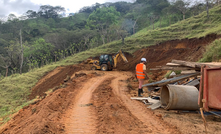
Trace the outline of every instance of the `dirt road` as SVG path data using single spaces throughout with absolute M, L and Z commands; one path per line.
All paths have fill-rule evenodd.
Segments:
M 80 133 L 120 133 L 118 134 L 127 133 L 156 133 L 160 134 L 173 133 L 180 133 L 176 128 L 164 122 L 161 118 L 156 116 L 149 110 L 145 107 L 143 107 L 141 103 L 136 101 L 132 101 L 127 95 L 127 85 L 126 80 L 133 75 L 129 72 L 116 72 L 106 72 L 100 76 L 89 80 L 84 83 L 78 90 L 78 92 L 71 105 L 69 110 L 66 113 L 64 117 L 63 122 L 65 125 L 65 133 L 69 134 Z
M 77 94 L 76 98 L 73 99 L 73 102 L 69 109 L 67 113 L 66 118 L 64 122 L 66 130 L 66 133 L 94 133 L 96 132 L 96 128 L 97 120 L 94 111 L 91 110 L 89 106 L 92 105 L 91 101 L 92 93 L 101 83 L 105 78 L 106 77 L 99 78 L 101 79 L 94 78 L 86 82 L 85 85 L 81 85 L 83 86 L 79 88 L 79 92 Z
M 113 71 L 101 72 L 103 71 L 97 71 L 97 72 L 81 70 L 79 75 L 73 74 L 67 82 L 62 84 L 59 89 L 55 88 L 56 90 L 48 96 L 37 102 L 21 110 L 5 125 L 0 129 L 0 133 L 5 134 L 32 134 L 39 133 L 44 134 L 48 133 L 61 134 L 59 133 L 68 134 L 77 134 L 81 133 L 88 134 L 99 133 L 134 134 L 152 133 L 156 134 L 179 133 L 181 132 L 175 127 L 165 122 L 162 118 L 162 116 L 156 116 L 152 111 L 147 109 L 146 106 L 139 102 L 130 99 L 130 95 L 128 93 L 128 78 L 131 78 L 133 74 L 131 72 Z M 45 81 L 47 77 L 47 84 L 50 80 L 54 81 L 53 77 L 49 80 L 47 74 L 41 81 Z M 44 82 L 40 82 L 37 86 L 44 87 Z M 54 77 L 56 76 L 56 72 L 52 71 Z
M 134 75 L 130 72 L 116 71 L 109 71 L 105 72 L 101 71 L 95 71 L 97 72 L 82 70 L 78 71 L 79 69 L 74 73 L 65 68 L 63 69 L 57 68 L 61 70 L 51 72 L 40 80 L 36 87 L 40 87 L 44 89 L 44 85 L 48 88 L 50 81 L 60 84 L 60 86 L 56 86 L 51 93 L 42 99 L 24 108 L 14 115 L 12 119 L 6 124 L 0 128 L 0 133 L 3 134 L 51 134 L 73 134 L 86 133 L 90 134 L 97 133 L 95 134 L 105 133 L 128 134 L 141 134 L 145 133 L 162 134 L 170 134 L 172 133 L 177 134 L 182 133 L 186 134 L 193 133 L 204 133 L 204 126 L 200 114 L 195 113 L 179 114 L 174 111 L 166 111 L 162 109 L 152 111 L 146 108 L 146 106 L 141 102 L 129 99 L 131 96 L 136 95 L 137 91 L 136 88 L 138 83 L 133 79 Z M 212 116 L 207 120 L 210 126 L 209 133 L 220 133 L 220 120 Z M 60 75 L 66 79 L 65 82 L 59 77 L 56 75 Z M 68 82 L 65 75 L 71 76 Z M 62 73 L 65 69 L 68 73 L 66 74 Z M 55 77 L 60 78 L 56 81 Z M 68 67 L 72 70 L 74 67 Z M 78 72 L 78 76 L 74 74 Z

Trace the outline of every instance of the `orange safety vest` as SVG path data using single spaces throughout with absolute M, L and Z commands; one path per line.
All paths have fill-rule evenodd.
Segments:
M 145 79 L 145 75 L 143 69 L 143 65 L 145 64 L 141 63 L 139 64 L 137 64 L 136 69 L 136 75 L 138 79 Z

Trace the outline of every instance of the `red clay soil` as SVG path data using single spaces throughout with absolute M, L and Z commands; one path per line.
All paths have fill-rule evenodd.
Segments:
M 169 125 L 166 127 L 164 122 L 157 117 L 148 112 L 142 113 L 141 114 L 140 111 L 142 109 L 134 109 L 136 113 L 139 113 L 145 117 L 146 114 L 150 114 L 152 117 L 147 120 L 142 121 L 134 113 L 133 110 L 131 111 L 130 107 L 127 107 L 127 104 L 130 105 L 129 102 L 126 104 L 120 98 L 124 95 L 119 93 L 120 97 L 118 97 L 116 92 L 122 90 L 125 85 L 120 88 L 115 90 L 111 87 L 111 83 L 118 86 L 118 83 L 119 79 L 114 78 L 110 78 L 106 80 L 95 90 L 93 94 L 92 101 L 95 108 L 94 108 L 98 117 L 97 133 L 115 133 L 119 134 L 128 133 L 134 134 L 149 133 L 172 133 L 177 134 L 175 133 L 180 133 L 177 129 L 170 126 Z M 153 119 L 158 122 L 153 127 L 153 123 L 156 123 L 151 119 Z M 167 127 L 169 128 L 171 129 L 167 129 Z M 122 74 L 120 75 L 123 76 Z
M 122 62 L 119 62 L 117 68 L 118 70 L 127 71 L 134 71 L 136 64 L 139 63 L 141 58 L 143 57 L 147 59 L 147 68 L 155 68 L 156 66 L 160 66 L 164 65 L 168 62 L 170 62 L 174 59 L 179 60 L 193 61 L 195 62 L 202 58 L 203 54 L 205 51 L 205 46 L 206 46 L 213 41 L 218 38 L 220 38 L 221 37 L 215 34 L 212 34 L 205 37 L 199 38 L 176 40 L 169 41 L 142 49 L 137 51 L 133 53 L 133 57 L 132 59 L 130 55 L 128 58 L 129 63 L 126 64 Z
M 149 128 L 132 114 L 131 113 L 124 104 L 122 104 L 121 100 L 119 100 L 113 92 L 113 90 L 110 86 L 111 82 L 113 78 L 110 78 L 103 82 L 103 84 L 98 87 L 94 93 L 93 96 L 92 101 L 93 99 L 93 104 L 95 107 L 96 113 L 98 116 L 98 128 L 96 133 L 134 133 L 132 134 L 139 133 L 150 133 L 152 132 L 150 128 Z
M 50 72 L 40 80 L 39 81 L 36 85 L 36 86 L 32 88 L 32 91 L 29 97 L 30 100 L 35 98 L 37 96 L 42 97 L 46 95 L 45 92 L 55 87 L 63 84 L 64 83 L 64 79 L 68 77 L 68 76 L 72 76 L 75 72 L 77 72 L 82 69 L 81 68 L 80 66 L 76 66 L 70 65 L 71 66 L 62 67 L 58 67 L 54 70 Z
M 66 88 L 57 89 L 57 90 L 42 100 L 38 101 L 36 104 L 30 105 L 26 107 L 21 110 L 7 123 L 0 129 L 0 133 L 3 134 L 53 134 L 64 133 L 65 126 L 60 121 L 62 117 L 62 115 L 66 112 L 70 105 L 75 95 L 78 90 L 77 90 L 85 80 L 89 80 L 93 75 L 92 73 L 91 75 L 83 76 L 76 79 L 69 80 L 69 82 L 65 83 L 66 87 Z M 69 66 L 68 68 L 73 68 Z M 60 75 L 60 73 L 57 74 Z
M 104 74 L 99 77 L 88 80 L 81 86 L 79 91 L 73 99 L 73 102 L 69 109 L 66 113 L 63 118 L 65 126 L 65 133 L 69 134 L 88 133 L 92 134 L 103 133 L 115 133 L 119 134 L 126 133 L 131 133 L 135 134 L 142 133 L 170 133 L 179 134 L 180 132 L 173 126 L 165 122 L 160 118 L 154 115 L 153 116 L 153 112 L 147 110 L 146 107 L 139 107 L 140 104 L 136 102 L 134 103 L 125 95 L 126 81 L 128 78 L 132 76 L 132 72 L 120 72 L 116 71 L 106 72 L 98 72 Z

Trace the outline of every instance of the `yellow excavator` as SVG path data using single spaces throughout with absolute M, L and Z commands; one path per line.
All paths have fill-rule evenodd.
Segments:
M 114 56 L 107 54 L 101 55 L 99 59 L 99 62 L 98 60 L 94 60 L 93 62 L 93 66 L 90 68 L 93 70 L 100 70 L 105 71 L 110 70 L 110 71 L 114 68 L 116 68 L 117 64 L 117 60 L 119 56 L 121 56 L 123 60 L 123 61 L 127 63 L 128 61 L 127 59 L 122 51 L 123 50 L 119 50 Z

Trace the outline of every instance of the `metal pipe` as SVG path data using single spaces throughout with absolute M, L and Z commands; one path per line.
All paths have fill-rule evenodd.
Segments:
M 163 86 L 161 89 L 161 101 L 162 107 L 163 107 L 168 110 L 197 110 L 199 109 L 198 102 L 198 92 L 197 88 L 193 86 L 179 85 L 166 85 L 168 86 Z
M 208 112 L 210 113 L 220 117 L 221 119 L 221 115 L 218 114 L 214 112 L 210 111 Z

